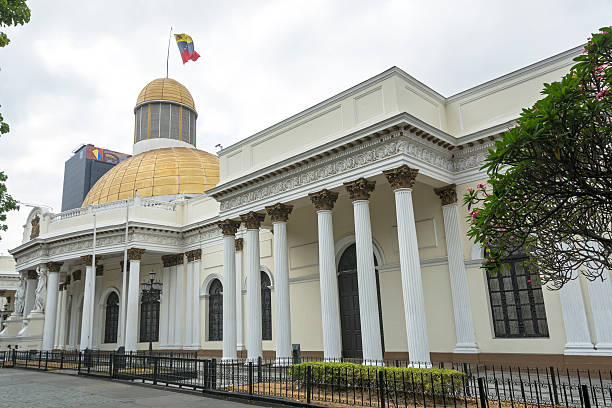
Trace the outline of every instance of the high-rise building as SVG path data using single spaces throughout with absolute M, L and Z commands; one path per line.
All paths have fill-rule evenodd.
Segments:
M 84 199 L 89 191 L 100 178 L 109 170 L 117 164 L 129 157 L 130 155 L 100 148 L 87 144 L 80 147 L 74 151 L 74 155 L 65 162 L 65 166 L 62 199 L 62 211 L 81 207 Z

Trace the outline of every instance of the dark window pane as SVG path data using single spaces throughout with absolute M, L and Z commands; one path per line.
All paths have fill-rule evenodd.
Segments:
M 492 306 L 500 306 L 501 304 L 501 295 L 498 291 L 497 293 L 491 293 L 491 302 Z
M 271 288 L 270 290 L 271 283 L 267 273 L 261 271 L 261 291 L 262 313 L 262 340 L 272 340 L 272 327 L 271 304 Z
M 106 305 L 105 324 L 104 343 L 116 343 L 117 341 L 118 326 L 119 312 L 119 299 L 116 293 L 112 292 L 107 298 Z
M 221 341 L 223 338 L 223 302 L 222 283 L 216 278 L 211 284 L 209 290 L 209 341 Z

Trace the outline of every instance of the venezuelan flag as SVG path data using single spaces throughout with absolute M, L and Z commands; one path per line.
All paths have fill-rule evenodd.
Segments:
M 189 35 L 182 33 L 184 34 L 175 34 L 175 38 L 184 64 L 185 63 L 190 60 L 196 61 L 200 56 L 194 49 L 194 44 L 192 39 Z

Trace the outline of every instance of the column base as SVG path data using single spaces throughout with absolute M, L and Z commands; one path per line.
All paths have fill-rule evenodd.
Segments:
M 595 355 L 597 354 L 593 344 L 589 343 L 569 343 L 565 345 L 563 355 Z
M 198 345 L 187 345 L 182 348 L 185 350 L 199 350 L 200 348 L 200 346 Z
M 16 337 L 23 326 L 23 318 L 20 316 L 11 316 L 4 322 L 5 326 L 4 329 L 0 333 L 0 337 Z
M 42 337 L 44 325 L 44 313 L 36 312 L 31 312 L 23 321 L 23 328 L 19 331 L 18 336 L 31 337 Z
M 612 356 L 612 343 L 599 343 L 595 345 L 595 349 L 594 351 L 596 355 L 605 356 Z
M 480 353 L 480 350 L 476 344 L 457 344 L 455 348 L 453 349 L 453 353 L 458 354 L 476 354 Z

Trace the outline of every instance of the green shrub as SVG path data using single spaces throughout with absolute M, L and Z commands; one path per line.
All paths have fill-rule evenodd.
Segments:
M 311 367 L 311 386 L 316 387 L 332 386 L 336 389 L 349 389 L 356 388 L 369 389 L 378 387 L 379 372 L 383 371 L 383 379 L 386 389 L 390 392 L 423 393 L 429 396 L 436 394 L 458 394 L 462 389 L 466 381 L 465 374 L 456 370 L 433 368 L 389 367 L 368 366 L 352 363 L 326 362 L 308 362 L 289 366 L 289 372 L 298 386 L 302 387 L 306 385 L 307 368 Z

